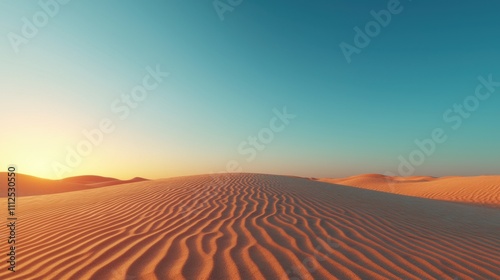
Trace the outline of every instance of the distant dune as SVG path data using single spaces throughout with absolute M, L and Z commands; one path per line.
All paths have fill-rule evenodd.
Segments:
M 411 196 L 441 200 L 468 203 L 500 208 L 500 176 L 451 177 L 446 177 L 438 178 L 422 176 L 404 177 L 394 177 L 377 174 L 367 174 L 350 177 L 335 179 L 316 179 L 319 181 L 350 186 L 379 191 Z
M 48 194 L 82 190 L 113 185 L 123 184 L 144 181 L 147 179 L 141 178 L 136 178 L 129 180 L 124 180 L 126 181 L 111 178 L 96 176 L 84 176 L 72 177 L 60 180 L 50 180 L 21 174 L 17 174 L 17 182 L 18 186 L 16 190 L 16 196 L 26 196 Z M 0 176 L 0 182 L 7 182 L 7 173 L 1 171 Z M 0 188 L 0 197 L 7 197 L 7 188 Z
M 500 274 L 500 213 L 498 209 L 381 192 L 320 182 L 303 178 L 255 174 L 227 174 L 218 182 L 208 175 L 184 177 L 117 185 L 63 193 L 25 197 L 19 199 L 18 270 L 14 275 L 5 269 L 0 270 L 0 279 L 94 279 L 98 280 L 207 279 L 221 280 L 230 279 L 497 279 Z M 480 183 L 462 179 L 438 179 L 447 183 L 446 198 L 455 195 L 474 201 L 466 187 L 474 183 L 474 192 L 484 183 L 490 190 L 495 179 L 484 177 Z M 100 179 L 85 177 L 64 182 L 99 184 Z M 27 179 L 23 177 L 24 183 L 20 188 L 34 188 Z M 453 191 L 450 185 L 453 180 L 462 191 Z M 6 210 L 5 199 L 1 199 L 0 208 Z

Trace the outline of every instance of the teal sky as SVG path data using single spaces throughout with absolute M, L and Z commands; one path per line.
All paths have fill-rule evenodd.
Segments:
M 433 176 L 499 174 L 500 134 L 498 123 L 500 116 L 500 86 L 474 109 L 458 128 L 454 129 L 459 113 L 451 112 L 446 121 L 442 114 L 475 93 L 479 76 L 500 82 L 500 22 L 498 1 L 457 2 L 453 1 L 400 1 L 400 12 L 392 15 L 389 23 L 348 61 L 339 47 L 342 41 L 355 47 L 355 26 L 362 28 L 375 18 L 369 12 L 387 9 L 389 1 L 243 1 L 220 17 L 211 1 L 70 1 L 64 5 L 58 4 L 53 16 L 29 39 L 23 35 L 24 17 L 30 22 L 44 11 L 38 1 L 0 1 L 0 86 L 1 100 L 0 119 L 4 128 L 0 142 L 0 165 L 17 164 L 21 172 L 49 178 L 94 174 L 124 178 L 139 176 L 156 178 L 224 171 L 231 160 L 239 163 L 243 171 L 318 177 L 339 177 L 365 173 L 398 173 L 399 156 L 406 158 L 416 149 L 415 139 L 429 138 L 434 128 L 442 128 L 448 138 L 411 174 Z M 111 109 L 113 102 L 141 83 L 150 68 L 158 67 L 170 75 L 123 119 Z M 249 156 L 239 152 L 238 147 L 251 136 L 268 127 L 275 108 L 284 109 L 297 116 L 248 162 Z M 103 118 L 109 118 L 117 129 L 104 135 L 102 142 L 72 168 L 67 162 L 68 149 L 85 140 L 82 131 L 96 129 Z M 26 39 L 13 44 L 13 35 Z M 61 166 L 69 167 L 60 175 Z

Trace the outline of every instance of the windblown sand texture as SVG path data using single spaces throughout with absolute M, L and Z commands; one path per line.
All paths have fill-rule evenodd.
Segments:
M 343 185 L 352 186 L 373 190 L 398 194 L 439 200 L 452 201 L 495 207 L 500 207 L 500 176 L 451 177 L 436 178 L 423 176 L 403 177 L 398 177 L 386 176 L 378 174 L 366 174 L 346 178 L 334 179 L 318 179 L 320 181 Z
M 53 194 L 20 197 L 18 203 L 18 271 L 14 275 L 5 269 L 0 270 L 0 279 L 112 279 L 215 279 L 448 279 L 500 279 L 500 211 L 496 208 L 436 200 L 440 196 L 456 196 L 461 198 L 448 200 L 485 201 L 487 197 L 498 197 L 498 189 L 489 187 L 494 179 L 477 177 L 473 191 L 484 185 L 484 191 L 469 195 L 463 181 L 456 179 L 457 191 L 453 190 L 451 178 L 444 181 L 450 183 L 445 191 L 437 192 L 433 199 L 406 196 L 320 182 L 303 178 L 255 174 L 230 174 L 217 181 L 209 175 L 204 175 L 147 181 Z M 1 199 L 1 208 L 5 210 L 5 199 Z

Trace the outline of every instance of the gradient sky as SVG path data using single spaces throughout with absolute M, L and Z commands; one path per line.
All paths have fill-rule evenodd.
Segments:
M 114 133 L 106 134 L 102 143 L 63 177 L 90 174 L 127 178 L 138 176 L 157 178 L 224 171 L 229 160 L 237 161 L 244 171 L 319 177 L 340 177 L 363 173 L 397 172 L 400 155 L 407 158 L 416 147 L 414 140 L 428 138 L 434 128 L 442 128 L 449 137 L 413 174 L 433 176 L 499 174 L 500 142 L 500 87 L 455 131 L 443 118 L 443 113 L 474 93 L 480 75 L 500 82 L 500 22 L 498 1 L 401 1 L 402 12 L 392 16 L 391 22 L 347 63 L 339 45 L 343 42 L 354 45 L 355 26 L 362 28 L 373 18 L 369 11 L 387 9 L 388 1 L 244 1 L 220 19 L 211 1 L 72 1 L 59 7 L 59 11 L 16 53 L 12 47 L 9 34 L 22 35 L 23 17 L 31 21 L 36 13 L 43 10 L 37 1 L 0 1 L 0 85 L 1 101 L 0 118 L 3 128 L 0 140 L 0 166 L 16 163 L 20 172 L 48 178 L 58 178 L 53 166 L 55 162 L 66 164 L 67 147 L 74 147 L 83 140 L 82 131 L 96 128 L 102 118 L 110 118 L 116 126 Z M 146 68 L 157 66 L 171 75 L 122 121 L 111 109 L 111 104 L 139 84 L 147 73 Z M 275 108 L 285 108 L 297 117 L 249 162 L 237 147 L 250 136 L 269 126 Z

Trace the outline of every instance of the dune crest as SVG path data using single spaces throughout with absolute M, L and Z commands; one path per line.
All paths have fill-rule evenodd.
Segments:
M 19 197 L 26 196 L 60 193 L 83 190 L 114 185 L 124 184 L 145 181 L 148 179 L 138 177 L 130 180 L 120 180 L 113 178 L 97 176 L 81 176 L 71 177 L 59 180 L 54 180 L 44 179 L 19 173 L 17 175 L 16 173 L 18 186 L 16 195 Z M 0 182 L 7 182 L 7 173 L 3 172 L 0 172 Z M 0 197 L 7 197 L 7 190 L 4 188 L 0 188 Z
M 437 178 L 426 176 L 398 177 L 394 177 L 377 174 L 368 174 L 342 178 L 331 179 L 327 178 L 317 179 L 318 181 L 362 188 L 372 190 L 398 194 L 439 200 L 460 202 L 486 206 L 500 208 L 500 176 L 484 176 L 462 177 L 454 176 Z
M 255 174 L 223 174 L 219 182 L 215 182 L 211 176 L 205 175 L 149 181 L 72 192 L 20 198 L 19 219 L 19 241 L 18 270 L 14 277 L 6 271 L 0 271 L 0 279 L 83 279 L 137 280 L 164 279 L 436 279 L 495 279 L 500 273 L 500 223 L 500 212 L 494 209 L 391 194 L 291 177 Z

